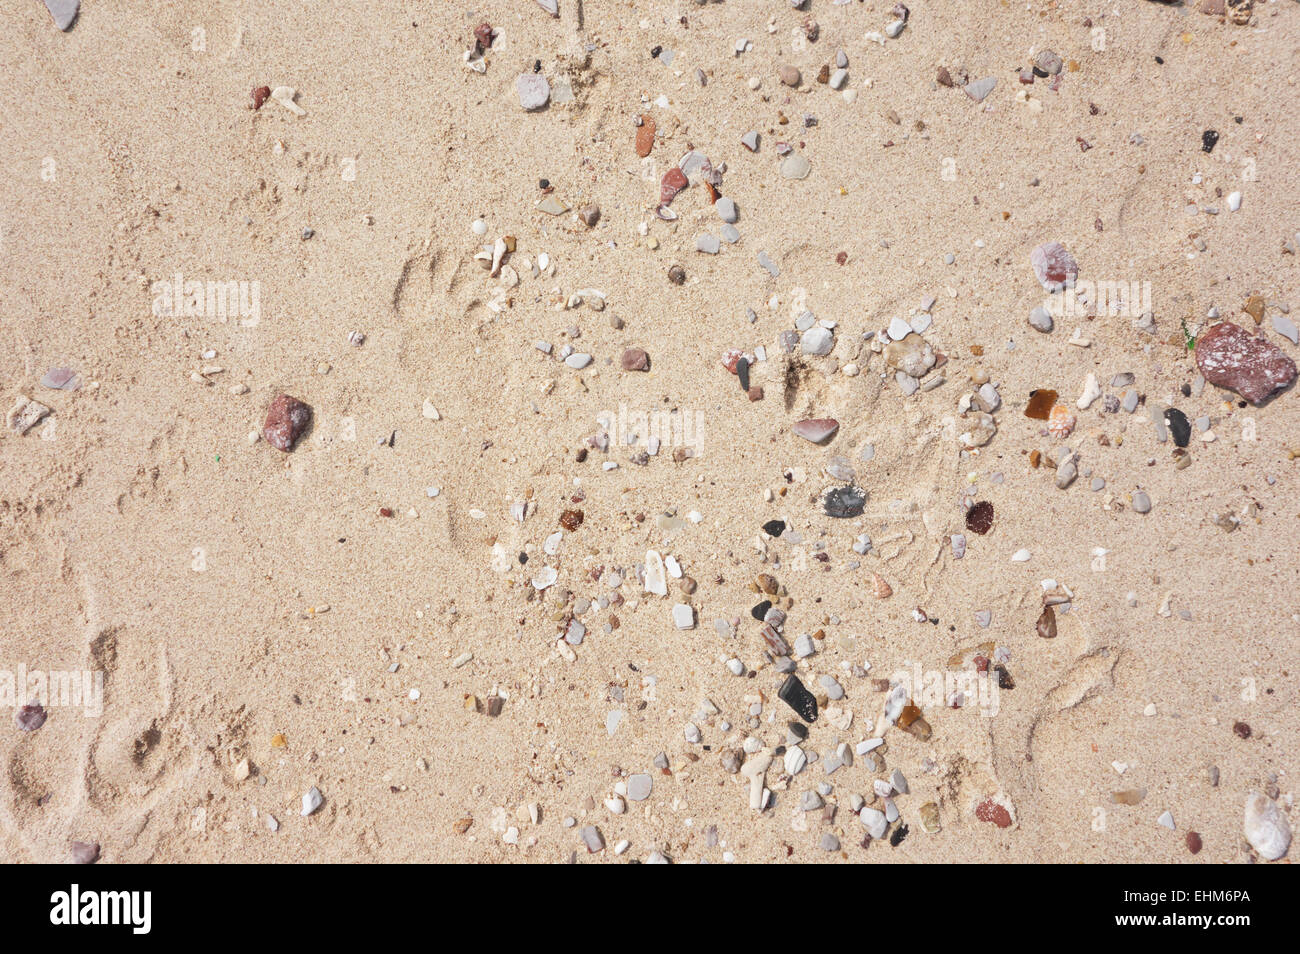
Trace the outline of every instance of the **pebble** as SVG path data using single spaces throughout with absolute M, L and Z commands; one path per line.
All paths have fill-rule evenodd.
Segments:
M 1076 403 L 1077 407 L 1081 410 L 1085 410 L 1090 407 L 1095 400 L 1101 395 L 1101 390 L 1095 374 L 1089 373 L 1086 378 L 1083 392 Z
M 796 675 L 792 673 L 785 680 L 778 691 L 778 697 L 808 723 L 816 722 L 818 711 L 816 699 L 806 688 Z
M 792 87 L 797 87 L 801 80 L 801 75 L 799 70 L 795 67 L 791 65 L 783 65 L 779 70 L 779 76 L 780 80 L 784 85 Z
M 738 218 L 738 210 L 733 199 L 726 197 L 720 197 L 714 205 L 714 209 L 722 220 L 727 223 L 735 223 Z
M 24 732 L 32 732 L 41 728 L 47 720 L 47 711 L 34 699 L 31 703 L 21 706 L 15 711 L 15 721 L 18 728 Z
M 1050 333 L 1054 327 L 1054 322 L 1049 312 L 1040 305 L 1031 310 L 1028 320 L 1029 325 L 1039 332 L 1046 333 Z
M 809 175 L 811 168 L 809 160 L 800 153 L 794 151 L 781 162 L 780 173 L 785 179 L 800 180 L 804 179 Z
M 587 227 L 592 228 L 596 225 L 599 220 L 601 212 L 599 206 L 595 204 L 588 204 L 580 209 L 577 214 L 579 218 Z
M 43 0 L 58 30 L 65 32 L 69 30 L 75 21 L 79 11 L 79 0 Z
M 580 370 L 588 366 L 594 358 L 591 354 L 578 352 L 568 355 L 565 359 L 565 364 L 571 368 Z
M 319 809 L 323 802 L 323 796 L 317 787 L 314 786 L 302 795 L 301 804 L 301 815 L 304 817 L 309 816 Z
M 283 452 L 291 452 L 301 436 L 310 424 L 312 419 L 312 409 L 305 403 L 289 395 L 283 393 L 274 398 L 269 408 L 263 426 L 262 435 L 270 445 Z
M 1078 275 L 1078 267 L 1072 255 L 1058 242 L 1049 242 L 1035 248 L 1030 255 L 1031 265 L 1038 280 L 1048 292 L 1057 292 L 1074 283 Z
M 977 103 L 982 103 L 997 85 L 997 77 L 988 77 L 970 82 L 962 87 L 967 96 Z
M 799 421 L 792 426 L 792 431 L 795 435 L 816 444 L 821 444 L 833 437 L 838 430 L 840 424 L 834 419 L 828 418 L 824 419 L 807 419 Z
M 57 390 L 76 390 L 80 385 L 80 378 L 73 369 L 55 367 L 49 369 L 41 379 L 40 383 L 44 387 Z
M 1274 801 L 1259 793 L 1251 793 L 1245 802 L 1243 830 L 1247 841 L 1264 860 L 1273 861 L 1283 857 L 1287 852 L 1291 841 L 1292 833 L 1286 817 Z
M 740 233 L 732 224 L 724 224 L 720 230 L 721 237 L 730 244 L 734 244 L 740 240 Z
M 684 604 L 678 603 L 673 606 L 672 615 L 674 623 L 679 630 L 690 630 L 695 628 L 695 616 L 694 609 L 688 604 Z
M 622 355 L 620 361 L 622 369 L 629 372 L 638 371 L 648 371 L 650 366 L 650 360 L 647 352 L 639 348 L 627 348 Z
M 635 150 L 638 156 L 643 158 L 649 156 L 653 148 L 655 139 L 656 125 L 652 117 L 643 114 L 640 118 L 640 125 L 636 127 L 635 140 Z
M 800 347 L 803 354 L 818 355 L 825 355 L 830 353 L 834 346 L 834 336 L 830 330 L 820 326 L 816 326 L 805 331 L 800 339 Z
M 1274 314 L 1271 319 L 1274 330 L 1288 339 L 1294 344 L 1300 344 L 1300 334 L 1295 323 L 1283 315 L 1279 314 Z
M 741 138 L 742 145 L 751 152 L 756 152 L 759 147 L 760 132 L 751 130 L 743 135 Z
M 540 109 L 546 105 L 550 98 L 551 92 L 550 85 L 545 76 L 538 73 L 527 72 L 519 75 L 516 80 L 516 88 L 521 107 L 528 112 Z
M 101 847 L 98 842 L 89 842 L 73 841 L 70 847 L 70 855 L 73 864 L 94 864 L 100 859 Z
M 715 236 L 709 233 L 705 233 L 698 236 L 696 240 L 696 247 L 697 251 L 707 254 L 717 254 L 720 249 L 720 240 Z
M 579 832 L 580 838 L 587 849 L 588 853 L 599 853 L 604 849 L 605 843 L 601 832 L 594 826 L 585 826 Z
M 1296 363 L 1278 347 L 1235 323 L 1224 321 L 1199 334 L 1196 340 L 1195 357 L 1198 370 L 1209 384 L 1235 391 L 1253 404 L 1259 405 L 1277 391 L 1290 385 L 1297 376 Z
M 1227 201 L 1227 206 L 1230 212 L 1235 212 L 1240 209 L 1242 202 L 1242 195 L 1239 191 L 1235 191 L 1229 194 Z
M 627 784 L 627 798 L 632 801 L 642 801 L 650 796 L 652 788 L 652 777 L 647 774 L 633 774 L 628 777 Z
M 831 73 L 828 82 L 831 87 L 836 90 L 840 90 L 845 84 L 848 78 L 848 70 L 844 68 L 838 68 Z

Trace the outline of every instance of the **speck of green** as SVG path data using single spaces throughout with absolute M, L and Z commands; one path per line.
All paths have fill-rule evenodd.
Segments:
M 1185 346 L 1188 351 L 1193 351 L 1196 343 L 1196 338 L 1190 332 L 1187 326 L 1185 319 L 1181 319 L 1181 326 L 1185 341 Z
M 215 455 L 215 461 L 219 463 L 221 459 L 219 455 Z

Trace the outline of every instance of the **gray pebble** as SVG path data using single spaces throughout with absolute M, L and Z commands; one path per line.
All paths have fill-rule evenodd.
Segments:
M 711 234 L 706 233 L 697 236 L 696 243 L 697 251 L 707 254 L 717 254 L 720 248 L 720 242 L 718 238 Z
M 650 795 L 652 788 L 652 777 L 647 774 L 632 774 L 627 781 L 627 798 L 632 801 L 643 801 Z
M 720 230 L 721 237 L 730 244 L 735 244 L 741 237 L 739 232 L 734 225 L 728 224 L 724 224 Z
M 769 272 L 772 277 L 779 277 L 780 273 L 779 267 L 771 260 L 766 251 L 760 251 L 757 257 L 758 263 Z
M 723 221 L 729 223 L 735 223 L 738 218 L 738 211 L 734 201 L 728 197 L 720 197 L 714 205 L 715 210 Z
M 1138 513 L 1144 514 L 1150 511 L 1151 507 L 1151 502 L 1147 493 L 1143 491 L 1137 491 L 1133 493 L 1132 504 L 1133 509 Z
M 521 106 L 527 111 L 531 111 L 539 109 L 546 105 L 550 97 L 550 84 L 542 74 L 529 73 L 519 74 L 515 83 Z
M 1030 314 L 1028 320 L 1030 326 L 1043 333 L 1049 333 L 1053 330 L 1054 324 L 1052 317 L 1044 307 L 1038 306 L 1033 309 Z

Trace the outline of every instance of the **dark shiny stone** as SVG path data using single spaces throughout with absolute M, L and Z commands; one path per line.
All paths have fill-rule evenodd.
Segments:
M 801 718 L 810 723 L 816 721 L 818 712 L 816 699 L 801 682 L 796 674 L 790 674 L 778 691 L 778 697 L 793 709 Z
M 1191 434 L 1191 425 L 1185 414 L 1176 408 L 1169 407 L 1165 412 L 1165 420 L 1176 445 L 1180 447 L 1188 446 Z
M 765 621 L 765 615 L 772 605 L 770 601 L 764 600 L 751 609 L 751 615 L 760 622 Z
M 773 537 L 780 537 L 784 531 L 786 526 L 785 522 L 781 520 L 772 520 L 761 525 L 764 532 Z
M 826 515 L 833 518 L 853 518 L 862 515 L 866 500 L 866 491 L 853 485 L 829 489 L 823 499 L 823 505 Z

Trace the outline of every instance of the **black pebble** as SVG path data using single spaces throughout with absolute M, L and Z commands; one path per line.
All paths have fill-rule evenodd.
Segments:
M 1191 397 L 1191 388 L 1189 384 L 1183 383 L 1180 387 L 1180 391 L 1184 397 Z
M 772 520 L 761 525 L 764 532 L 773 537 L 780 537 L 784 531 L 786 526 L 785 522 L 781 520 Z
M 778 697 L 788 705 L 802 718 L 807 722 L 815 722 L 817 718 L 817 703 L 815 698 L 806 688 L 795 674 L 790 674 L 778 691 Z
M 1187 447 L 1190 440 L 1191 432 L 1191 425 L 1185 414 L 1176 408 L 1170 407 L 1165 412 L 1165 419 L 1177 447 Z
M 860 488 L 851 485 L 842 487 L 834 488 L 826 492 L 823 503 L 824 510 L 829 517 L 836 518 L 852 518 L 862 515 L 865 506 L 866 492 Z
M 545 178 L 541 178 L 539 181 L 539 188 L 544 189 L 549 188 L 550 184 L 549 180 Z
M 521 565 L 527 563 L 529 558 L 527 553 L 521 551 L 519 555 L 519 561 Z
M 889 841 L 891 847 L 896 847 L 902 842 L 909 832 L 909 828 L 905 823 L 890 834 Z
M 750 386 L 749 367 L 748 361 L 742 357 L 736 361 L 736 371 L 739 381 L 741 389 L 747 392 Z
M 792 721 L 786 724 L 791 733 L 802 740 L 808 738 L 808 728 L 801 723 Z
M 1220 135 L 1214 129 L 1204 130 L 1202 137 L 1202 147 L 1204 152 L 1211 153 L 1216 145 Z
M 764 600 L 751 609 L 751 615 L 760 622 L 763 622 L 765 615 L 772 605 L 770 601 Z
M 650 54 L 653 59 L 659 57 L 662 51 L 662 46 L 656 45 L 651 49 Z
M 1004 665 L 1000 664 L 994 667 L 998 677 L 998 685 L 1000 689 L 1011 690 L 1015 689 L 1015 682 L 1011 675 Z

